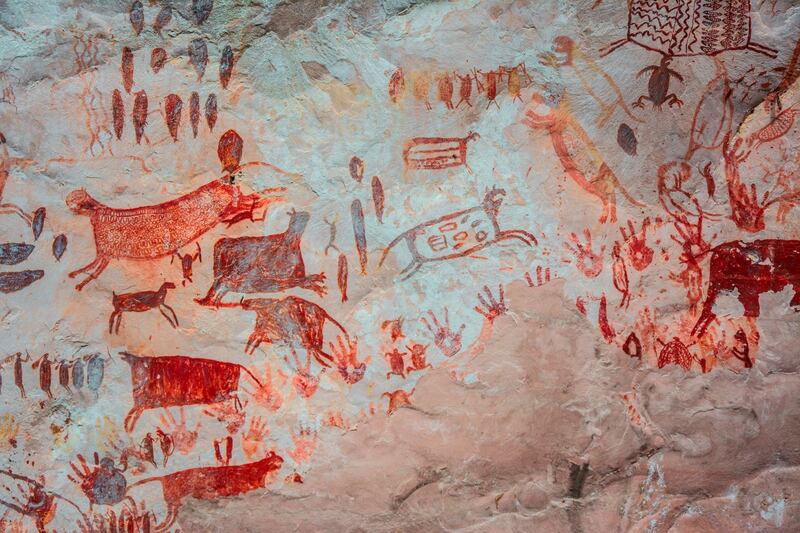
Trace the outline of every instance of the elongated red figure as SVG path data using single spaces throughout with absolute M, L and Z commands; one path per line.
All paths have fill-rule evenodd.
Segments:
M 112 116 L 115 135 L 118 140 L 121 139 L 124 126 L 124 106 L 121 93 L 118 89 L 115 89 L 112 94 Z
M 140 144 L 142 136 L 144 135 L 144 129 L 147 123 L 148 105 L 148 98 L 144 90 L 137 92 L 135 96 L 132 117 L 137 144 Z
M 130 94 L 134 82 L 133 77 L 134 73 L 133 54 L 132 50 L 125 46 L 122 51 L 122 60 L 121 64 L 122 82 L 126 92 Z
M 165 98 L 165 118 L 170 134 L 175 142 L 178 140 L 178 131 L 180 126 L 183 104 L 181 99 L 178 95 L 170 94 Z

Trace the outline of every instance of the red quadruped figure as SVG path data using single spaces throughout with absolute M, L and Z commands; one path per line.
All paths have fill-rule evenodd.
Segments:
M 769 239 L 750 242 L 733 241 L 722 244 L 710 250 L 709 286 L 701 314 L 692 331 L 697 338 L 701 337 L 716 316 L 713 309 L 717 296 L 723 292 L 735 293 L 744 310 L 744 317 L 753 318 L 760 316 L 759 296 L 763 293 L 772 291 L 778 292 L 788 285 L 795 293 L 789 305 L 800 308 L 800 240 L 785 240 Z
M 128 492 L 134 487 L 153 482 L 159 482 L 162 486 L 163 495 L 167 506 L 167 515 L 162 523 L 154 527 L 154 531 L 167 531 L 177 519 L 178 512 L 185 498 L 190 497 L 202 500 L 213 500 L 223 497 L 237 496 L 266 486 L 273 474 L 280 470 L 284 460 L 274 452 L 269 452 L 265 457 L 258 461 L 240 465 L 192 468 L 161 476 L 139 480 L 129 485 Z
M 151 260 L 169 256 L 182 247 L 193 242 L 220 223 L 234 223 L 244 220 L 254 220 L 253 213 L 280 198 L 264 198 L 258 193 L 244 194 L 235 182 L 237 171 L 245 166 L 266 166 L 280 173 L 287 174 L 269 163 L 253 162 L 240 165 L 243 144 L 240 136 L 234 130 L 228 130 L 220 139 L 218 153 L 226 174 L 219 178 L 175 199 L 156 205 L 127 209 L 111 208 L 99 202 L 82 189 L 74 190 L 67 196 L 66 203 L 74 213 L 90 217 L 93 230 L 97 257 L 90 263 L 68 275 L 73 278 L 83 273 L 89 273 L 75 288 L 80 290 L 104 271 L 112 259 Z
M 243 370 L 260 387 L 262 383 L 247 369 L 237 364 L 214 360 L 177 355 L 144 357 L 122 352 L 122 359 L 131 366 L 133 405 L 125 418 L 124 429 L 132 433 L 138 419 L 145 410 L 176 406 L 217 404 L 230 400 L 238 403 L 239 378 Z

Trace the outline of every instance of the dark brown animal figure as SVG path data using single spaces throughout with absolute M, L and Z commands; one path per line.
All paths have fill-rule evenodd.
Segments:
M 109 320 L 109 333 L 119 333 L 123 312 L 143 312 L 157 308 L 173 328 L 177 328 L 178 324 L 178 319 L 173 309 L 165 303 L 165 299 L 168 289 L 175 289 L 175 284 L 171 282 L 164 282 L 161 286 L 158 291 L 143 291 L 134 293 L 120 294 L 112 293 L 113 296 L 112 301 L 114 309 Z M 172 314 L 172 318 L 163 310 L 166 309 Z
M 196 301 L 202 305 L 218 305 L 225 294 L 231 291 L 248 294 L 266 292 L 276 292 L 295 287 L 312 290 L 321 296 L 325 294 L 324 273 L 307 276 L 300 246 L 302 236 L 310 217 L 307 212 L 291 212 L 286 232 L 260 237 L 222 238 L 214 245 L 214 282 L 205 297 Z
M 405 240 L 412 258 L 410 264 L 400 272 L 402 279 L 407 279 L 419 270 L 426 263 L 453 259 L 468 256 L 490 245 L 507 240 L 516 239 L 530 246 L 538 243 L 534 235 L 522 229 L 501 230 L 497 219 L 502 200 L 506 193 L 504 189 L 493 188 L 487 191 L 481 204 L 471 208 L 451 213 L 420 224 L 400 234 L 385 248 L 379 263 L 379 269 L 392 247 Z
M 683 77 L 677 72 L 669 68 L 672 57 L 664 55 L 659 65 L 652 65 L 644 68 L 636 75 L 639 77 L 650 70 L 651 74 L 648 84 L 648 95 L 643 95 L 631 106 L 640 108 L 644 107 L 643 100 L 647 100 L 651 102 L 653 106 L 657 111 L 661 111 L 661 106 L 665 103 L 671 107 L 674 105 L 681 107 L 684 103 L 673 93 L 669 93 L 670 78 L 674 77 L 683 83 Z
M 186 282 L 192 283 L 193 267 L 194 261 L 202 262 L 202 255 L 199 243 L 196 243 L 197 251 L 195 254 L 186 254 L 182 255 L 176 251 L 173 255 L 170 264 L 172 264 L 176 256 L 179 259 L 181 263 L 183 277 L 182 286 L 185 286 Z
M 245 299 L 235 304 L 222 304 L 223 307 L 238 307 L 256 313 L 256 321 L 253 333 L 249 336 L 244 352 L 252 354 L 262 342 L 269 343 L 278 342 L 292 347 L 298 344 L 306 350 L 310 351 L 316 360 L 323 366 L 331 366 L 324 360 L 333 361 L 333 357 L 324 351 L 323 331 L 326 319 L 340 329 L 349 344 L 349 335 L 342 325 L 327 313 L 325 309 L 314 303 L 295 296 L 289 296 L 281 299 L 262 298 Z
M 794 291 L 794 296 L 790 302 L 791 306 L 800 307 L 800 240 L 787 240 L 769 239 L 750 242 L 736 241 L 728 242 L 711 249 L 711 256 L 709 274 L 709 288 L 700 316 L 691 333 L 700 338 L 715 316 L 713 307 L 719 293 L 736 291 L 738 300 L 744 306 L 744 316 L 749 318 L 758 317 L 760 313 L 759 297 L 763 292 L 780 291 L 788 284 Z

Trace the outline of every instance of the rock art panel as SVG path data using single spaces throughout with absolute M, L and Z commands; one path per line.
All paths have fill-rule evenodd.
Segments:
M 797 333 L 800 329 L 800 81 L 800 12 L 790 0 L 732 0 L 328 2 L 216 2 L 212 0 L 93 2 L 7 0 L 0 19 L 0 531 L 70 532 L 287 531 L 800 531 L 800 477 Z

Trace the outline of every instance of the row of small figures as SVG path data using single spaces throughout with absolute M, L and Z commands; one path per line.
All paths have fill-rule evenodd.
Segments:
M 20 351 L 14 355 L 6 358 L 0 363 L 0 371 L 8 363 L 13 361 L 14 373 L 14 382 L 20 392 L 21 398 L 26 398 L 23 376 L 23 369 L 24 363 L 31 362 L 31 369 L 39 371 L 39 386 L 49 399 L 54 398 L 51 389 L 54 371 L 59 385 L 73 395 L 76 389 L 79 393 L 84 386 L 97 395 L 104 379 L 105 365 L 109 359 L 105 358 L 99 353 L 95 353 L 77 357 L 72 359 L 65 359 L 50 360 L 50 353 L 45 353 L 33 362 L 27 351 L 24 357 Z M 2 372 L 0 372 L 0 393 L 2 391 Z

